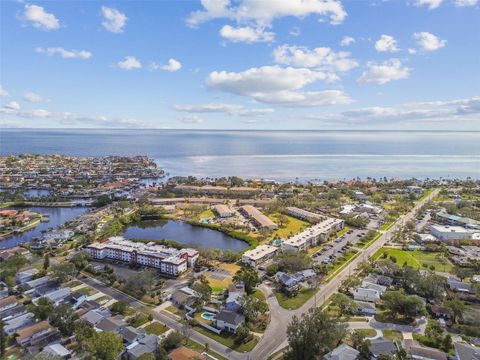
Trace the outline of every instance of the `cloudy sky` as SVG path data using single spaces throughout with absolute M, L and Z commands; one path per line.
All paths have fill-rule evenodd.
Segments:
M 158 128 L 223 129 L 425 129 L 480 130 L 480 0 L 213 0 L 193 1 L 1 1 L 0 108 L 0 127 L 56 128 Z

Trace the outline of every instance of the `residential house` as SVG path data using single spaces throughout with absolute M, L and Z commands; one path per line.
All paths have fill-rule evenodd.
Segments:
M 21 346 L 27 345 L 34 339 L 42 335 L 48 333 L 52 329 L 47 321 L 42 321 L 37 323 L 19 330 L 17 331 L 16 342 Z
M 18 272 L 15 276 L 15 277 L 17 284 L 22 284 L 32 280 L 35 275 L 39 273 L 39 270 L 35 268 L 31 268 Z
M 376 290 L 381 295 L 379 296 L 383 295 L 387 288 L 384 286 L 374 283 L 368 282 L 364 280 L 362 283 L 362 287 L 368 289 Z
M 17 301 L 16 297 L 12 295 L 12 296 L 7 297 L 2 299 L 0 299 L 0 312 L 2 312 L 9 309 L 14 307 L 17 303 Z
M 65 297 L 65 302 L 66 302 L 70 303 L 73 309 L 75 310 L 79 308 L 83 303 L 83 302 L 87 300 L 87 295 L 79 292 L 74 291 L 76 292 L 71 293 L 66 299 Z
M 229 332 L 235 333 L 241 324 L 245 322 L 245 317 L 238 313 L 231 311 L 223 310 L 216 314 L 215 319 L 215 324 L 218 329 Z
M 159 340 L 158 336 L 154 335 L 147 335 L 131 344 L 127 346 L 126 351 L 126 355 L 127 359 L 132 360 L 136 360 L 143 355 L 147 353 L 157 353 L 159 345 Z
M 49 280 L 48 282 L 34 289 L 34 295 L 37 297 L 42 297 L 46 295 L 59 289 L 61 285 L 59 281 Z
M 96 324 L 95 327 L 97 330 L 104 331 L 119 333 L 127 326 L 127 324 L 124 319 L 125 318 L 121 315 L 115 315 L 117 316 L 110 317 L 103 319 Z
M 64 300 L 68 298 L 69 297 L 71 293 L 71 289 L 69 288 L 62 288 L 57 290 L 56 290 L 45 295 L 44 297 L 45 297 L 56 306 L 57 306 L 65 301 Z M 39 301 L 36 299 L 35 299 L 35 300 Z
M 393 278 L 383 275 L 375 274 L 373 273 L 368 275 L 368 276 L 364 278 L 364 281 L 380 285 L 387 287 L 391 286 L 393 282 Z
M 456 292 L 470 293 L 471 291 L 471 283 L 465 283 L 452 277 L 451 277 L 447 279 L 447 284 L 451 290 L 455 291 Z
M 9 318 L 13 318 L 23 314 L 27 312 L 25 305 L 21 304 L 16 304 L 15 306 L 8 308 L 4 310 L 0 311 L 0 320 L 4 320 L 4 321 Z
M 324 358 L 326 360 L 356 360 L 360 353 L 360 352 L 350 346 L 343 343 L 325 355 Z
M 64 359 L 68 359 L 71 358 L 71 352 L 66 348 L 60 344 L 51 344 L 47 346 L 43 349 L 43 353 L 52 355 L 56 357 Z
M 480 359 L 480 347 L 473 346 L 457 342 L 454 345 L 457 360 L 476 360 Z
M 370 340 L 369 350 L 370 350 L 373 359 L 377 359 L 380 355 L 393 356 L 395 355 L 398 350 L 396 343 L 391 340 L 389 340 L 385 338 L 376 338 L 378 339 L 374 339 Z
M 377 290 L 373 289 L 369 289 L 360 287 L 354 289 L 353 294 L 354 300 L 364 301 L 368 302 L 372 302 L 377 303 L 380 299 L 380 294 Z
M 142 338 L 146 335 L 145 329 L 141 328 L 135 328 L 131 326 L 125 326 L 119 333 L 127 344 L 131 344 L 137 341 Z
M 229 285 L 227 290 L 228 292 L 228 296 L 226 300 L 226 304 L 225 306 L 227 310 L 234 311 L 238 311 L 241 307 L 241 299 L 242 297 L 245 293 L 245 288 L 243 283 L 238 283 L 240 284 L 231 284 Z
M 104 308 L 100 308 L 91 310 L 84 314 L 81 318 L 82 319 L 88 322 L 91 326 L 95 326 L 96 325 L 101 321 L 111 316 L 111 312 L 108 308 Z
M 359 315 L 363 315 L 372 316 L 376 314 L 376 309 L 375 304 L 371 302 L 359 301 L 355 301 L 358 307 L 357 310 L 357 314 Z
M 275 276 L 277 281 L 279 282 L 283 290 L 288 293 L 292 293 L 298 290 L 300 285 L 299 286 L 299 282 L 297 278 L 293 276 L 283 272 L 277 272 Z
M 31 325 L 36 322 L 35 317 L 33 313 L 27 313 L 10 319 L 4 322 L 4 332 L 9 336 L 10 336 L 16 333 L 16 331 L 20 329 L 28 326 Z
M 192 305 L 195 301 L 195 296 L 191 294 L 189 294 L 181 290 L 176 290 L 170 297 L 170 301 L 176 306 L 180 308 L 191 307 Z

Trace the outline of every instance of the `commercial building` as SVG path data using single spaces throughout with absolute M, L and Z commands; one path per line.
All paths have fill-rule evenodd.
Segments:
M 95 243 L 87 246 L 85 250 L 92 258 L 100 260 L 106 259 L 120 261 L 135 265 L 139 265 L 151 267 L 158 269 L 163 273 L 172 276 L 177 276 L 188 269 L 186 268 L 194 265 L 199 255 L 198 251 L 194 249 L 183 249 L 179 250 L 154 243 L 143 243 L 126 240 L 122 237 L 111 237 L 108 241 L 101 243 Z
M 316 223 L 325 219 L 325 217 L 319 214 L 302 209 L 295 207 L 287 207 L 287 213 L 292 216 L 296 218 L 314 223 Z
M 242 256 L 242 263 L 255 267 L 274 256 L 278 250 L 278 248 L 273 246 L 267 245 L 260 245 L 253 249 L 245 252 Z
M 234 211 L 227 205 L 223 204 L 218 204 L 213 207 L 216 214 L 221 218 L 226 218 L 231 217 L 234 215 Z
M 285 251 L 306 251 L 309 247 L 315 246 L 328 239 L 331 234 L 340 230 L 344 228 L 344 220 L 332 218 L 329 218 L 317 224 L 312 226 L 301 232 L 295 235 L 283 242 L 282 246 Z
M 438 225 L 430 225 L 430 233 L 440 240 L 447 242 L 453 242 L 463 240 L 474 240 L 478 237 L 479 231 L 476 232 L 465 228 L 460 226 Z
M 252 221 L 255 225 L 256 226 L 260 228 L 266 228 L 272 230 L 277 229 L 278 226 L 274 222 L 252 205 L 245 205 L 240 208 L 241 213 Z
M 440 211 L 434 214 L 434 219 L 437 221 L 445 225 L 460 226 L 473 229 L 480 229 L 480 222 L 466 217 L 462 217 L 454 215 L 449 214 L 444 211 Z

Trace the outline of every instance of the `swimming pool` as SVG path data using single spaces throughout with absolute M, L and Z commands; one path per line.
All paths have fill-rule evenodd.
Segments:
M 205 312 L 201 314 L 201 317 L 207 320 L 212 321 L 215 319 L 215 314 L 213 313 L 207 312 Z

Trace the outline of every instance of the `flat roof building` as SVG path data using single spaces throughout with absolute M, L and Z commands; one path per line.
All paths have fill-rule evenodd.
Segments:
M 245 252 L 242 256 L 242 263 L 255 267 L 274 256 L 278 250 L 278 248 L 273 246 L 267 245 L 260 245 L 253 249 Z
M 439 239 L 446 242 L 462 240 L 470 240 L 474 238 L 475 231 L 470 230 L 460 226 L 438 225 L 430 225 L 430 233 Z
M 340 230 L 344 228 L 344 220 L 340 219 L 333 218 L 329 218 L 317 224 L 316 224 L 297 234 L 284 241 L 282 245 L 285 251 L 306 251 L 309 247 L 315 246 L 324 241 L 326 241 L 331 234 Z
M 231 217 L 234 215 L 234 211 L 227 205 L 223 204 L 218 204 L 213 207 L 216 214 L 221 218 L 226 218 Z
M 299 219 L 308 221 L 314 223 L 316 223 L 325 219 L 325 217 L 320 214 L 319 214 L 309 211 L 295 207 L 287 207 L 287 213 L 292 216 Z

